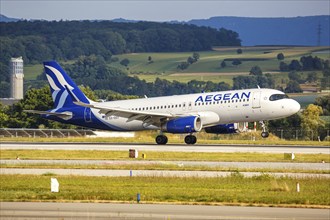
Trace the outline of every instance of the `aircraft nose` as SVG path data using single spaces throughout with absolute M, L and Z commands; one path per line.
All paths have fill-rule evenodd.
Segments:
M 296 113 L 300 110 L 301 107 L 299 103 L 297 101 L 293 100 L 292 100 L 290 104 L 290 109 L 294 115 Z

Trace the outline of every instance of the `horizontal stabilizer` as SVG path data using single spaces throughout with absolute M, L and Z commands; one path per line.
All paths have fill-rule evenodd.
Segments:
M 60 112 L 62 113 L 56 112 L 43 111 L 33 110 L 24 110 L 24 112 L 33 113 L 35 114 L 48 115 L 56 116 L 61 118 L 67 120 L 72 118 L 72 112 Z

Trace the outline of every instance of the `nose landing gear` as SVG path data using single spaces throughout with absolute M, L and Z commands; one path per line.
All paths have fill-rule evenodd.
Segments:
M 263 138 L 267 138 L 269 136 L 269 132 L 267 131 L 267 127 L 264 122 L 265 121 L 259 121 L 260 124 L 262 128 L 262 132 L 261 135 Z

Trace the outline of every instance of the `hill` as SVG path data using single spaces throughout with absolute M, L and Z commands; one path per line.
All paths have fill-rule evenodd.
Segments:
M 21 19 L 7 17 L 7 16 L 0 14 L 0 22 L 16 22 L 20 20 Z
M 318 30 L 320 25 L 320 46 L 330 46 L 330 32 L 329 28 L 330 16 L 325 15 L 323 16 L 311 16 L 303 17 L 281 18 L 259 18 L 237 17 L 212 17 L 208 19 L 196 19 L 188 21 L 187 23 L 202 26 L 217 28 L 223 28 L 232 30 L 238 33 L 242 41 L 242 45 L 246 46 L 263 45 L 297 45 L 314 46 L 318 45 Z

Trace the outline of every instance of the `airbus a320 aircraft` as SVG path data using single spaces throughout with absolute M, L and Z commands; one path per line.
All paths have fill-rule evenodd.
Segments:
M 212 133 L 233 133 L 243 131 L 238 127 L 238 123 L 259 121 L 263 127 L 262 137 L 268 137 L 268 133 L 265 125 L 262 121 L 277 119 L 287 117 L 296 113 L 300 110 L 300 104 L 294 100 L 290 99 L 281 91 L 270 89 L 251 89 L 216 92 L 160 97 L 104 102 L 94 102 L 87 98 L 60 66 L 57 62 L 54 61 L 44 62 L 45 72 L 50 86 L 53 100 L 55 104 L 55 108 L 47 111 L 27 110 L 28 112 L 41 114 L 44 118 L 75 125 L 98 129 L 120 131 L 160 130 L 160 134 L 156 138 L 156 144 L 166 144 L 168 139 L 163 133 L 187 134 L 185 141 L 186 144 L 196 144 L 197 138 L 192 134 L 203 129 L 207 132 Z

